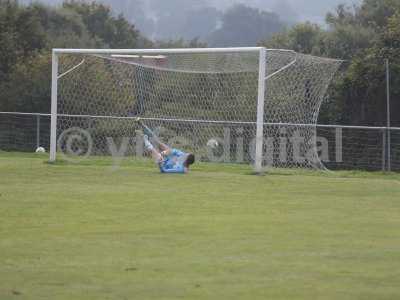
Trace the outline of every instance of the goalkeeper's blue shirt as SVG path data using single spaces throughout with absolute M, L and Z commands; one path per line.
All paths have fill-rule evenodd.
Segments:
M 164 160 L 159 164 L 160 170 L 163 173 L 174 173 L 181 174 L 185 173 L 185 169 L 184 164 L 187 154 L 180 150 L 176 149 L 172 149 L 170 154 L 164 158 Z

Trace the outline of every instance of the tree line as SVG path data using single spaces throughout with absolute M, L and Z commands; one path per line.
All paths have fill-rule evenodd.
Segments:
M 307 54 L 336 58 L 345 60 L 342 70 L 335 79 L 321 112 L 320 123 L 333 123 L 384 126 L 386 118 L 386 104 L 385 59 L 389 59 L 391 68 L 391 105 L 393 126 L 400 126 L 400 2 L 396 0 L 364 0 L 360 6 L 347 7 L 342 5 L 326 16 L 326 27 L 307 22 L 287 27 L 276 14 L 263 12 L 238 5 L 227 11 L 224 21 L 214 35 L 215 40 L 225 46 L 244 45 L 252 46 L 255 39 L 261 39 L 258 44 L 271 48 L 284 48 Z M 160 42 L 155 42 L 146 37 L 121 15 L 115 15 L 109 6 L 95 2 L 85 2 L 74 0 L 66 0 L 57 8 L 38 3 L 22 5 L 17 0 L 0 0 L 0 111 L 50 112 L 51 48 L 140 48 L 163 47 L 204 47 L 208 45 L 196 39 L 187 42 L 184 38 Z M 248 19 L 260 30 L 255 31 L 253 26 L 249 26 Z M 230 42 L 233 38 L 237 43 Z
M 146 38 L 131 24 L 124 19 L 122 15 L 114 16 L 109 7 L 95 2 L 87 3 L 76 1 L 65 1 L 61 7 L 56 8 L 37 3 L 26 5 L 20 5 L 16 0 L 0 0 L 0 111 L 50 112 L 51 48 L 145 48 L 152 47 L 152 42 Z
M 306 22 L 295 26 L 275 35 L 269 39 L 263 41 L 259 44 L 272 48 L 284 48 L 307 54 L 343 59 L 343 68 L 331 87 L 329 96 L 324 105 L 320 117 L 320 123 L 334 123 L 356 125 L 365 125 L 386 126 L 386 77 L 385 60 L 389 59 L 391 76 L 390 82 L 391 102 L 391 117 L 393 126 L 400 126 L 400 0 L 364 0 L 360 6 L 347 7 L 343 5 L 338 6 L 335 12 L 328 13 L 326 17 L 327 28 Z
M 246 46 L 250 43 L 254 44 L 263 38 L 268 37 L 284 27 L 285 23 L 292 22 L 289 17 L 291 9 L 289 5 L 282 0 L 272 10 L 265 7 L 261 9 L 256 8 L 247 1 L 243 1 L 244 4 L 229 4 L 221 6 L 223 1 L 219 0 L 214 1 L 204 0 L 120 0 L 97 0 L 110 6 L 117 12 L 122 12 L 127 19 L 138 27 L 148 37 L 154 40 L 174 40 L 178 39 L 191 40 L 196 38 L 212 47 L 239 46 Z

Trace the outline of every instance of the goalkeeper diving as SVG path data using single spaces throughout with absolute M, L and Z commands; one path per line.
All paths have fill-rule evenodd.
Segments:
M 190 153 L 186 153 L 178 149 L 174 149 L 159 141 L 159 140 L 149 128 L 138 118 L 135 120 L 142 126 L 144 135 L 143 136 L 145 148 L 152 156 L 159 168 L 161 173 L 170 174 L 184 174 L 188 172 L 191 165 L 195 163 L 195 158 L 194 154 Z M 153 145 L 148 138 L 152 138 L 152 140 L 157 146 Z

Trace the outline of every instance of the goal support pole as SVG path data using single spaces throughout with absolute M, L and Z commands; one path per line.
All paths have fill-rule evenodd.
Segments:
M 264 135 L 264 107 L 265 103 L 266 67 L 266 49 L 261 47 L 259 54 L 259 68 L 258 89 L 257 112 L 257 117 L 256 140 L 255 163 L 255 170 L 256 174 L 262 174 L 263 149 Z
M 387 125 L 386 123 L 387 129 L 387 171 L 391 173 L 391 125 L 390 96 L 390 66 L 389 59 L 385 59 L 386 71 L 386 85 L 387 115 Z
M 57 143 L 57 98 L 58 76 L 58 56 L 53 49 L 52 58 L 52 72 L 51 95 L 51 124 L 50 133 L 51 131 L 50 138 L 50 156 L 49 161 L 54 163 L 56 159 Z

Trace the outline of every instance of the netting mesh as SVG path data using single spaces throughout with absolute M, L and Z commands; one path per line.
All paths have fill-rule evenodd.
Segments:
M 64 132 L 74 128 L 85 129 L 90 135 L 91 155 L 110 155 L 110 138 L 117 145 L 127 141 L 126 155 L 139 154 L 142 141 L 137 135 L 138 127 L 133 118 L 139 115 L 148 126 L 155 129 L 163 141 L 177 147 L 192 151 L 202 160 L 247 163 L 254 161 L 258 95 L 259 53 L 250 51 L 237 53 L 203 53 L 134 55 L 99 55 L 65 54 L 59 56 L 58 103 L 58 117 L 57 128 L 59 150 L 65 151 Z M 265 142 L 264 165 L 278 167 L 320 167 L 315 148 L 316 129 L 312 126 L 293 126 L 293 124 L 316 124 L 321 103 L 330 81 L 340 65 L 338 61 L 313 57 L 282 50 L 267 50 L 266 61 L 265 125 L 264 130 Z M 78 148 L 87 142 L 77 138 L 72 148 Z M 218 141 L 218 146 L 211 148 L 206 144 L 212 139 Z M 292 141 L 300 140 L 300 145 L 293 145 Z M 282 140 L 287 140 L 286 147 L 282 147 Z
M 318 156 L 316 145 L 317 134 L 315 125 L 317 124 L 320 107 L 330 82 L 340 66 L 339 61 L 298 54 L 292 52 L 270 51 L 267 61 L 267 71 L 270 64 L 274 67 L 268 74 L 266 83 L 265 122 L 264 135 L 267 139 L 266 144 L 266 157 L 265 162 L 268 166 L 279 167 L 308 167 L 323 168 Z
M 50 116 L 37 114 L 24 114 L 2 113 L 0 111 L 0 151 L 10 151 L 33 152 L 40 146 L 48 150 L 49 149 L 50 131 Z

